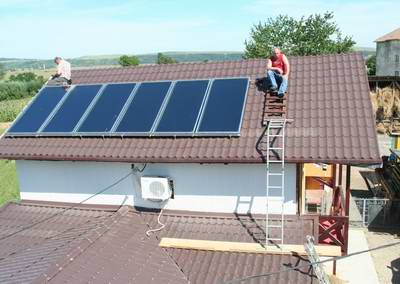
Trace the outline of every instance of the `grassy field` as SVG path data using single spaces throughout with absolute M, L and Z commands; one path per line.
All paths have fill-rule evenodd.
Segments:
M 24 98 L 22 99 L 12 100 L 0 101 L 0 122 L 9 122 L 14 120 L 24 107 L 31 99 L 32 98 Z
M 15 165 L 15 161 L 0 160 L 0 206 L 6 202 L 10 200 L 17 199 L 19 198 L 19 190 L 18 185 Z M 5 127 L 2 123 L 0 126 L 0 134 L 5 130 Z

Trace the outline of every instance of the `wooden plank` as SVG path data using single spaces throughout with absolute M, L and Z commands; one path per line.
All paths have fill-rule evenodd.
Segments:
M 231 242 L 187 239 L 173 238 L 162 238 L 159 244 L 160 247 L 199 250 L 227 252 L 259 253 L 266 254 L 280 254 L 303 255 L 307 255 L 303 245 L 293 245 L 287 244 L 281 245 L 281 248 L 277 246 L 268 246 L 266 247 L 258 243 Z M 317 253 L 321 256 L 341 256 L 341 250 L 340 246 L 324 245 L 315 246 Z

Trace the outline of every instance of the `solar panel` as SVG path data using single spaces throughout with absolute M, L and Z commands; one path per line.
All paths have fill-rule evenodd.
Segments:
M 103 85 L 81 85 L 74 87 L 69 93 L 67 97 L 61 106 L 47 125 L 42 132 L 47 133 L 68 133 L 72 132 L 86 110 L 102 86 Z
M 65 87 L 45 87 L 40 91 L 26 110 L 21 115 L 7 133 L 34 133 L 38 130 L 56 106 L 62 99 L 66 93 Z
M 114 124 L 118 116 L 132 92 L 136 85 L 135 83 L 129 83 L 127 84 L 113 84 L 107 85 L 81 126 L 79 128 L 78 132 L 88 132 L 86 133 L 94 132 L 98 133 L 105 132 L 109 132 Z
M 127 135 L 131 134 L 136 135 L 150 133 L 162 105 L 166 97 L 172 82 L 144 82 L 139 86 L 122 119 L 116 129 L 116 133 L 123 133 Z
M 247 94 L 248 82 L 248 78 L 229 78 L 225 79 L 215 79 L 212 84 L 202 115 L 197 132 L 197 134 L 209 135 L 215 135 L 222 134 L 220 135 L 239 134 L 241 125 L 245 102 Z
M 160 134 L 177 133 L 185 133 L 191 134 L 194 132 L 196 123 L 207 89 L 210 80 L 198 80 L 196 81 L 178 81 L 175 85 L 165 109 L 162 115 L 156 130 L 156 133 Z
M 13 136 L 73 136 L 77 135 L 84 136 L 120 136 L 226 136 L 239 135 L 240 131 L 249 82 L 249 78 L 225 78 L 221 79 L 211 79 L 130 83 L 101 84 L 81 85 L 72 86 L 68 91 L 63 87 L 44 87 L 33 100 L 12 126 L 6 135 Z

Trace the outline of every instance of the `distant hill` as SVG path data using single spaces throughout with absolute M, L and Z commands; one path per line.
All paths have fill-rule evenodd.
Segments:
M 244 53 L 242 52 L 223 52 L 165 52 L 163 53 L 175 59 L 179 62 L 217 61 L 240 60 Z M 35 59 L 7 58 L 0 58 L 0 64 L 4 65 L 6 70 L 14 70 L 45 69 L 54 68 L 54 63 L 52 59 L 45 60 Z M 118 54 L 108 55 L 85 56 L 74 58 L 70 58 L 68 59 L 74 67 L 112 66 L 113 65 L 118 65 L 118 59 L 122 55 Z M 141 64 L 151 64 L 156 62 L 157 55 L 155 52 L 151 54 L 146 54 L 136 55 L 139 57 Z M 361 51 L 365 58 L 375 53 L 375 48 L 356 47 L 355 51 Z
M 363 54 L 364 58 L 366 58 L 372 55 L 375 55 L 376 54 L 376 50 L 375 48 L 367 47 L 355 47 L 354 50 L 357 51 L 361 52 Z
M 170 56 L 180 62 L 211 61 L 216 61 L 239 60 L 243 57 L 243 52 L 165 52 L 164 54 Z M 0 63 L 8 70 L 31 69 L 53 68 L 54 64 L 52 59 L 47 60 L 27 59 L 4 58 L 0 58 Z M 118 65 L 118 60 L 121 55 L 118 54 L 114 55 L 85 56 L 66 59 L 75 67 L 84 67 L 101 66 Z M 148 54 L 136 55 L 139 57 L 141 64 L 150 64 L 156 62 L 157 54 Z

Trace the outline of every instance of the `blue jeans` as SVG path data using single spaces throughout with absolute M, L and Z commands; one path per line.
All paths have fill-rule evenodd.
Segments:
M 274 89 L 278 89 L 278 96 L 283 97 L 285 92 L 286 92 L 288 85 L 288 80 L 285 78 L 280 74 L 279 73 L 272 70 L 268 70 L 267 73 L 267 77 L 268 77 L 271 84 L 271 87 Z M 278 87 L 279 84 L 279 89 Z

